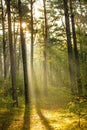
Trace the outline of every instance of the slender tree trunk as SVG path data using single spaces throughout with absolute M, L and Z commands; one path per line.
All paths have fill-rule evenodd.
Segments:
M 33 50 L 34 52 L 33 47 L 34 40 L 33 35 L 34 35 L 33 28 L 33 0 L 31 0 L 31 48 L 30 52 L 31 50 L 30 57 L 30 66 L 31 76 L 30 74 L 31 78 L 30 76 L 31 80 L 31 88 L 33 84 Z
M 69 69 L 70 75 L 71 86 L 71 90 L 73 95 L 75 94 L 75 82 L 74 71 L 73 67 L 74 68 L 73 60 L 73 56 L 72 47 L 71 38 L 70 25 L 69 18 L 68 5 L 68 0 L 63 0 L 64 6 L 65 18 L 66 28 L 67 42 L 68 56 Z
M 49 81 L 51 86 L 55 85 L 53 83 L 53 66 L 51 61 L 49 64 Z M 50 59 L 51 59 L 51 58 L 50 57 Z
M 18 61 L 17 66 L 18 74 L 20 74 L 21 70 L 20 72 L 21 62 L 21 58 L 22 60 L 21 53 L 21 46 L 19 41 L 18 53 L 18 59 L 17 63 Z
M 6 65 L 6 47 L 5 34 L 5 28 L 4 19 L 4 15 L 3 4 L 2 0 L 1 0 L 2 12 L 2 25 L 3 37 L 3 56 L 4 68 L 4 78 L 5 80 L 7 76 Z
M 0 76 L 1 78 L 3 74 L 1 73 L 3 73 L 2 64 L 2 59 L 1 48 L 0 49 Z
M 29 96 L 29 91 L 28 80 L 28 76 L 27 71 L 28 73 L 27 68 L 27 62 L 26 51 L 26 47 L 24 34 L 23 29 L 21 25 L 22 25 L 22 13 L 21 4 L 21 0 L 18 0 L 19 16 L 20 18 L 20 31 L 21 45 L 22 54 L 23 66 L 24 80 L 25 94 L 25 103 L 26 105 L 29 104 L 29 99 L 30 101 Z
M 13 29 L 14 33 L 13 33 L 14 45 L 14 49 L 15 61 L 16 63 L 16 42 L 17 44 L 16 40 L 17 38 L 15 34 L 15 21 L 16 23 L 15 18 L 15 12 L 14 14 L 13 18 L 14 16 L 13 21 Z
M 17 72 L 19 72 L 18 64 L 17 63 L 18 63 L 17 60 L 19 58 L 17 57 L 17 52 L 16 52 L 16 49 L 17 49 L 17 36 L 18 36 L 17 34 L 18 34 L 18 26 L 16 26 L 16 15 L 15 12 L 14 12 L 14 16 L 13 16 L 13 43 L 14 43 L 14 56 L 15 56 L 15 65 L 16 65 L 16 70 L 17 70 Z M 14 11 L 14 10 L 13 10 Z M 16 28 L 17 28 L 17 29 Z M 18 73 L 17 74 L 18 74 Z
M 16 74 L 15 63 L 14 54 L 14 50 L 12 40 L 12 33 L 11 26 L 12 28 L 11 21 L 11 17 L 10 4 L 10 0 L 8 0 L 6 1 L 7 5 L 8 19 L 8 31 L 9 35 L 8 33 L 9 45 L 10 55 L 10 59 L 11 69 L 11 73 L 12 87 L 12 96 L 13 102 L 14 100 L 13 106 L 18 106 L 18 98 L 17 94 L 16 81 Z
M 47 18 L 46 5 L 46 0 L 43 0 L 44 12 L 44 44 L 43 57 L 44 58 L 43 61 L 43 80 L 44 92 L 46 96 L 48 91 L 47 88 L 47 63 L 46 65 L 47 59 L 47 54 L 46 53 L 47 47 L 48 33 L 47 22 Z
M 75 59 L 76 73 L 77 82 L 78 94 L 80 97 L 82 94 L 82 85 L 81 76 L 80 69 L 79 56 L 77 47 L 76 34 L 75 27 L 74 18 L 74 14 L 72 4 L 72 0 L 70 0 L 70 4 L 71 18 L 72 32 L 73 37 L 74 49 Z

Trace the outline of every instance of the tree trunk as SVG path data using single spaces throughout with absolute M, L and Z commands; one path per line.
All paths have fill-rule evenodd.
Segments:
M 47 63 L 46 65 L 47 59 L 47 54 L 46 53 L 47 47 L 48 33 L 47 22 L 47 18 L 46 5 L 46 0 L 43 0 L 44 12 L 44 44 L 43 57 L 43 85 L 44 89 L 44 93 L 46 96 L 48 92 L 47 85 Z
M 28 80 L 27 67 L 27 63 L 26 50 L 25 39 L 23 29 L 21 25 L 22 25 L 22 15 L 21 2 L 22 1 L 18 0 L 19 16 L 20 18 L 20 31 L 21 45 L 22 54 L 23 66 L 24 80 L 25 94 L 25 103 L 26 105 L 29 104 L 29 99 L 30 101 L 29 96 L 29 91 Z
M 73 37 L 74 49 L 75 59 L 76 73 L 77 85 L 78 91 L 78 95 L 81 96 L 82 94 L 82 86 L 81 75 L 80 70 L 79 57 L 77 46 L 76 35 L 75 27 L 74 18 L 74 14 L 72 6 L 72 0 L 70 0 L 70 4 L 71 18 L 72 32 Z
M 16 15 L 15 12 L 14 12 L 14 16 L 13 16 L 13 43 L 14 43 L 14 56 L 15 56 L 15 65 L 16 65 L 17 74 L 19 74 L 18 62 L 17 61 L 18 61 L 18 57 L 17 54 L 18 54 L 18 52 L 16 52 L 16 49 L 17 49 L 17 37 L 18 35 L 17 35 L 19 30 L 18 30 L 18 26 L 16 26 Z M 13 10 L 14 11 L 14 10 Z
M 4 78 L 5 80 L 7 76 L 6 65 L 6 47 L 5 34 L 5 29 L 4 18 L 4 14 L 3 5 L 3 1 L 1 0 L 2 12 L 2 25 L 3 37 L 3 56 L 4 68 Z
M 2 58 L 1 47 L 0 50 L 0 76 L 1 78 L 3 74 L 2 63 Z
M 11 21 L 11 17 L 10 4 L 10 0 L 5 1 L 7 2 L 7 6 L 8 20 L 8 31 L 9 35 L 8 33 L 9 45 L 10 55 L 10 59 L 11 69 L 11 73 L 12 87 L 12 96 L 13 102 L 13 106 L 18 106 L 18 98 L 17 94 L 16 81 L 16 72 L 15 65 L 14 52 L 12 40 L 12 33 L 11 26 L 12 28 Z
M 68 0 L 63 0 L 64 6 L 65 18 L 66 28 L 67 42 L 68 56 L 69 69 L 70 75 L 71 86 L 71 90 L 73 95 L 75 94 L 75 79 L 74 74 L 75 76 L 74 71 L 73 66 L 74 68 L 73 60 L 73 56 L 72 47 L 71 38 L 70 25 L 69 18 L 68 5 Z
M 31 87 L 33 87 L 33 50 L 34 52 L 33 48 L 34 50 L 33 46 L 34 42 L 33 35 L 34 34 L 33 29 L 33 0 L 31 0 L 31 4 L 30 2 L 31 6 L 31 44 L 30 57 L 30 72 L 31 70 L 30 74 L 31 78 L 30 76 L 31 79 L 30 84 L 31 82 Z

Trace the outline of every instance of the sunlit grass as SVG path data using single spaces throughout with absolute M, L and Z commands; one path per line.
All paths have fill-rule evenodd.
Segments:
M 79 118 L 78 120 L 78 116 L 73 113 L 70 113 L 66 110 L 58 108 L 53 110 L 54 109 L 43 109 L 37 108 L 40 110 L 37 111 L 36 105 L 35 107 L 34 104 L 31 108 L 30 113 L 30 130 L 52 130 L 50 129 L 55 130 L 81 130 L 81 128 L 84 130 L 86 130 L 87 128 L 87 124 L 86 122 L 87 120 L 83 118 L 81 118 L 81 127 L 80 129 L 78 125 Z M 0 114 L 0 128 L 2 127 L 3 121 L 4 123 L 3 128 L 5 128 L 9 130 L 23 130 L 24 116 L 25 107 L 21 107 L 17 109 L 13 109 L 10 111 L 6 110 L 6 109 L 2 111 L 1 109 Z M 28 119 L 26 119 L 27 123 L 28 126 L 29 124 L 29 123 Z M 7 113 L 6 115 L 2 115 L 5 114 L 6 111 Z M 38 111 L 39 111 L 41 112 L 39 113 Z M 26 127 L 27 129 L 27 126 Z
M 78 125 L 78 116 L 74 114 L 69 115 L 71 114 L 66 111 L 62 109 L 60 110 L 54 111 L 56 110 L 52 111 L 54 110 L 50 111 L 48 110 L 44 110 L 41 112 L 45 114 L 43 115 L 48 119 L 50 124 L 51 124 L 54 129 L 55 130 L 68 130 L 66 129 L 71 130 L 75 130 L 80 129 Z M 81 126 L 84 130 L 86 130 L 87 125 L 84 127 L 82 127 L 82 126 L 86 124 L 86 120 L 85 119 L 81 119 Z
M 8 97 L 4 98 L 2 97 L 3 100 L 0 99 L 1 101 L 0 108 L 0 130 L 4 129 L 5 130 L 86 130 L 87 128 L 87 114 L 86 107 L 83 106 L 81 118 L 80 116 L 80 128 L 79 125 L 79 115 L 74 112 L 70 112 L 68 107 L 68 103 L 70 102 L 72 98 L 70 94 L 70 90 L 63 86 L 64 87 L 59 87 L 49 86 L 48 89 L 48 96 L 45 96 L 42 87 L 36 84 L 33 92 L 33 94 L 31 94 L 31 100 L 30 107 L 26 107 L 24 104 L 24 101 L 23 97 L 20 97 L 19 100 L 19 107 L 17 108 L 12 108 L 11 104 L 6 100 L 10 100 L 9 99 Z M 5 105 L 3 107 L 3 104 L 7 104 Z

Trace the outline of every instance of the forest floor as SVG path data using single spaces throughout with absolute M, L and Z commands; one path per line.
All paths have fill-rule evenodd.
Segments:
M 76 110 L 77 111 L 76 113 L 74 108 L 73 111 L 70 112 L 70 109 L 67 104 L 69 101 L 69 94 L 68 94 L 66 89 L 62 88 L 59 91 L 58 89 L 60 88 L 52 88 L 52 90 L 49 90 L 49 92 L 48 96 L 44 96 L 40 93 L 39 92 L 37 88 L 37 94 L 36 96 L 32 95 L 33 97 L 31 100 L 30 106 L 25 106 L 21 98 L 19 99 L 20 101 L 19 107 L 17 108 L 12 108 L 12 107 L 8 105 L 4 106 L 3 103 L 6 103 L 6 98 L 5 101 L 2 97 L 2 101 L 0 98 L 1 105 L 0 103 L 0 130 L 87 130 L 87 112 L 86 114 L 87 107 L 80 110 L 79 108 L 77 109 Z M 71 108 L 73 108 L 72 106 L 74 106 L 74 103 L 69 103 Z M 77 113 L 79 112 L 79 114 Z
M 87 130 L 87 117 L 85 118 L 81 118 L 80 121 L 80 128 L 79 125 L 79 117 L 76 115 L 72 113 L 71 114 L 65 110 L 64 109 L 60 109 L 56 110 L 57 109 L 51 110 L 49 110 L 45 109 L 47 110 L 36 108 L 35 106 L 31 106 L 33 107 L 29 110 L 29 108 L 21 107 L 22 108 L 9 109 L 11 110 L 5 109 L 1 109 L 0 112 L 0 130 Z

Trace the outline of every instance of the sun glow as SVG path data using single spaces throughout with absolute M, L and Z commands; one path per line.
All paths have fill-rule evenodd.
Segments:
M 24 21 L 21 26 L 22 26 L 23 29 L 25 29 L 27 25 L 26 24 Z

